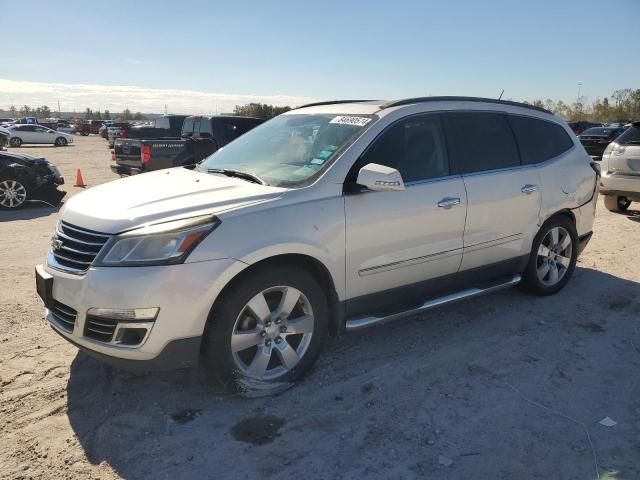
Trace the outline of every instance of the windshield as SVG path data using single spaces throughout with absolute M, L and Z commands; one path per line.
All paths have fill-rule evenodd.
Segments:
M 294 114 L 276 117 L 243 135 L 201 162 L 197 167 L 199 171 L 224 170 L 233 170 L 251 174 L 259 178 L 266 184 L 274 186 L 291 188 L 306 185 L 319 176 L 336 157 L 340 151 L 358 137 L 371 123 L 374 117 L 370 115 Z

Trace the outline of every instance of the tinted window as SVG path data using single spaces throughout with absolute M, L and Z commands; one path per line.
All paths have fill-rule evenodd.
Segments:
M 212 119 L 208 117 L 203 117 L 201 120 L 198 128 L 199 128 L 198 132 L 201 137 L 211 137 L 213 133 L 213 129 L 212 125 L 213 119 Z
M 360 168 L 366 164 L 373 163 L 384 165 L 397 169 L 401 174 L 405 182 L 416 181 L 449 175 L 449 168 L 439 116 L 435 115 L 428 116 L 414 117 L 400 121 L 382 134 L 365 153 L 358 163 Z
M 582 132 L 582 135 L 602 135 L 609 136 L 613 135 L 616 129 L 612 128 L 590 128 Z
M 623 145 L 629 145 L 631 144 L 640 145 L 640 124 L 634 124 L 634 125 L 625 130 L 616 140 L 616 143 Z
M 542 162 L 557 156 L 568 150 L 573 146 L 573 142 L 563 127 L 554 123 L 529 117 L 513 115 L 508 115 L 509 121 L 516 136 L 523 164 L 533 164 Z
M 194 132 L 194 118 L 192 117 L 187 117 L 189 118 L 185 119 L 182 128 L 182 133 L 185 134 L 193 134 Z
M 467 173 L 511 167 L 520 165 L 520 161 L 518 151 L 514 137 L 505 115 L 497 113 L 475 112 L 453 112 L 443 115 L 445 130 L 453 169 L 458 173 Z
M 17 127 L 16 130 L 32 132 L 35 131 L 35 126 L 25 125 L 23 126 Z

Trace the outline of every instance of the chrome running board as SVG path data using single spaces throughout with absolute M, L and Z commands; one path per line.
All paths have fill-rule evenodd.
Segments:
M 484 288 L 474 288 L 431 300 L 424 303 L 419 307 L 382 317 L 372 316 L 350 319 L 346 320 L 346 331 L 352 331 L 360 330 L 377 324 L 395 320 L 414 314 L 429 310 L 433 308 L 501 290 L 518 284 L 522 280 L 519 274 L 513 276 L 509 281 Z

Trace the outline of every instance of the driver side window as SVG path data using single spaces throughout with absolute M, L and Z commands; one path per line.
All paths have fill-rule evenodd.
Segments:
M 357 170 L 370 163 L 375 163 L 397 169 L 400 173 L 405 183 L 441 177 L 449 175 L 449 165 L 442 128 L 439 115 L 434 114 L 414 116 L 399 121 L 381 134 L 365 152 L 358 162 Z

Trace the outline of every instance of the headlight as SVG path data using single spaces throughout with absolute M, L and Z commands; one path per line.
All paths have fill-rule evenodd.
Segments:
M 211 216 L 205 216 L 153 225 L 129 231 L 113 237 L 107 244 L 100 255 L 95 259 L 95 266 L 139 266 L 162 265 L 182 263 L 198 244 L 212 231 L 220 224 L 220 220 Z

